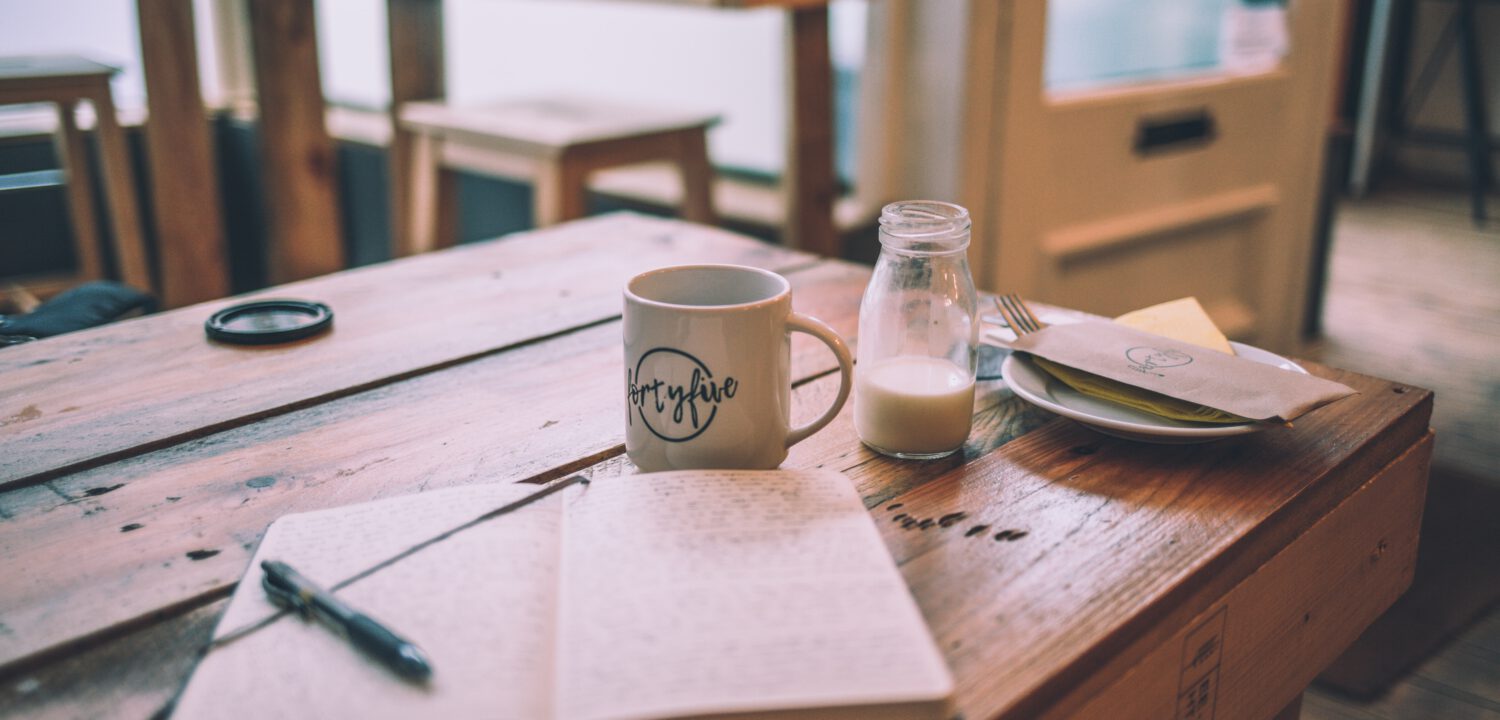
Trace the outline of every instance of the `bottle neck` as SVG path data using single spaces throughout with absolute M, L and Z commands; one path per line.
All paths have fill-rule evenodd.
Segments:
M 950 256 L 962 257 L 970 242 L 970 219 L 967 211 L 958 205 L 935 201 L 904 201 L 887 205 L 881 213 L 879 237 L 883 250 L 905 256 L 936 258 Z

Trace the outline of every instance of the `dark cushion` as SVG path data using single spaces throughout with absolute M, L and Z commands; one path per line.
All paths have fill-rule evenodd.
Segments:
M 149 312 L 155 309 L 155 300 L 152 296 L 122 284 L 106 281 L 94 281 L 68 290 L 42 303 L 31 313 L 20 316 L 5 316 L 0 322 L 0 335 L 43 338 L 103 325 L 136 310 Z

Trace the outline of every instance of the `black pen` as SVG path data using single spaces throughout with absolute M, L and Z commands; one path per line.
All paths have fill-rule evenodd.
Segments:
M 284 562 L 266 559 L 261 565 L 265 573 L 262 584 L 274 603 L 307 616 L 314 616 L 325 624 L 344 635 L 359 649 L 388 667 L 402 677 L 417 681 L 425 681 L 432 673 L 431 666 L 420 649 L 367 616 L 352 609 L 331 594 L 309 581 Z

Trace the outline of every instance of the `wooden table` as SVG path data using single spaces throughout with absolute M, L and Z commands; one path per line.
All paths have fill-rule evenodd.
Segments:
M 189 673 L 267 523 L 285 514 L 475 482 L 541 482 L 622 465 L 621 286 L 633 272 L 668 264 L 718 260 L 776 269 L 792 280 L 796 307 L 825 319 L 852 341 L 867 269 L 676 221 L 611 215 L 296 283 L 262 293 L 322 300 L 336 309 L 335 329 L 318 339 L 261 349 L 216 345 L 203 338 L 202 323 L 224 300 L 0 351 L 0 713 L 36 717 L 149 716 L 167 702 Z M 941 462 L 901 462 L 875 455 L 856 440 L 848 407 L 831 426 L 794 448 L 785 466 L 842 470 L 861 492 L 956 675 L 962 717 L 1268 717 L 1297 702 L 1304 685 L 1404 590 L 1411 578 L 1431 445 L 1431 392 L 1310 363 L 1311 372 L 1350 384 L 1362 393 L 1299 419 L 1295 426 L 1198 446 L 1154 446 L 1111 439 L 1023 404 L 998 381 L 980 383 L 973 434 L 962 453 Z M 808 417 L 827 405 L 839 382 L 831 354 L 800 336 L 793 343 L 794 416 Z

